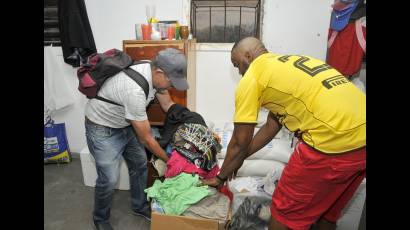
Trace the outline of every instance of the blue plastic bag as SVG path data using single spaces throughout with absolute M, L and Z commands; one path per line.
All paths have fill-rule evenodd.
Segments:
M 65 124 L 63 123 L 55 124 L 53 119 L 47 116 L 47 121 L 44 126 L 44 163 L 67 163 L 71 162 L 71 155 L 66 134 Z

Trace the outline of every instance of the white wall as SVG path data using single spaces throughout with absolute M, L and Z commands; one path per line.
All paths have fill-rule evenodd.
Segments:
M 267 48 L 272 52 L 287 54 L 301 54 L 325 60 L 326 56 L 328 30 L 330 25 L 331 5 L 334 0 L 264 0 L 263 15 L 262 38 Z
M 215 121 L 231 121 L 233 118 L 235 89 L 240 79 L 237 69 L 231 65 L 230 51 L 233 44 L 219 46 L 207 45 L 197 45 L 196 62 L 197 62 L 196 71 L 197 94 L 196 103 L 197 112 L 201 114 L 206 120 Z
M 155 16 L 160 20 L 177 20 L 181 21 L 183 18 L 183 0 L 100 0 L 85 0 L 89 20 L 98 52 L 102 52 L 109 49 L 114 48 L 122 50 L 122 40 L 135 39 L 135 31 L 134 27 L 136 23 L 144 23 L 147 21 L 146 16 L 146 6 L 155 6 L 156 10 Z
M 326 55 L 326 41 L 331 12 L 330 7 L 332 0 L 264 0 L 262 26 L 262 39 L 269 51 L 286 54 L 306 54 L 324 60 Z M 92 29 L 97 49 L 100 52 L 112 48 L 122 49 L 122 40 L 135 38 L 134 29 L 134 23 L 145 22 L 146 18 L 145 5 L 156 5 L 156 17 L 162 20 L 179 20 L 187 23 L 185 16 L 187 12 L 183 10 L 190 4 L 188 0 L 89 0 L 85 0 L 88 15 Z M 198 112 L 202 114 L 206 120 L 223 121 L 232 121 L 234 111 L 234 93 L 236 85 L 241 78 L 230 62 L 230 50 L 232 44 L 225 45 L 203 45 L 197 48 L 197 63 L 196 70 L 197 86 L 196 107 Z M 70 145 L 72 152 L 78 152 L 85 146 L 84 125 L 83 126 L 85 97 L 79 93 L 77 101 L 72 107 L 56 112 L 55 117 L 57 121 L 65 121 Z M 72 90 L 77 93 L 77 77 L 73 76 Z

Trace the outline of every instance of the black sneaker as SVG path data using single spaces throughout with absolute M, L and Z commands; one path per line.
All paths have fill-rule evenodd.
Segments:
M 94 222 L 94 227 L 95 225 L 96 230 L 113 230 L 113 229 L 110 223 L 98 223 Z
M 149 221 L 151 221 L 151 212 L 150 210 L 146 211 L 138 211 L 138 212 L 133 210 L 133 214 L 136 216 L 139 216 L 144 218 Z

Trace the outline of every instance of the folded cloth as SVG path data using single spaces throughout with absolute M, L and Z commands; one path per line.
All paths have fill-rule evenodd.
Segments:
M 207 185 L 199 186 L 200 183 L 198 175 L 194 175 L 182 173 L 177 176 L 172 178 L 166 178 L 163 183 L 159 180 L 156 180 L 153 185 L 153 186 L 144 190 L 147 194 L 147 198 L 154 198 L 160 205 L 164 210 L 166 214 L 176 215 L 180 215 L 189 207 L 193 204 L 198 202 L 205 197 L 212 195 L 212 190 L 209 190 Z
M 210 188 L 215 194 L 207 197 L 203 199 L 199 202 L 193 205 L 186 210 L 182 215 L 187 216 L 203 218 L 219 220 L 223 221 L 227 219 L 227 215 L 229 210 L 230 202 L 228 197 L 221 193 L 217 192 L 214 188 Z

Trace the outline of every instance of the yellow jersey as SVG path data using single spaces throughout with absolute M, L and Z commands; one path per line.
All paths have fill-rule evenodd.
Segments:
M 320 60 L 311 57 L 298 55 L 281 55 L 270 53 L 266 53 L 256 58 L 251 64 L 236 88 L 234 123 L 256 123 L 260 107 L 264 107 L 273 113 L 281 124 L 291 131 L 299 133 L 304 142 L 315 149 L 328 154 L 337 154 L 357 149 L 366 146 L 366 97 L 364 93 L 335 69 Z

